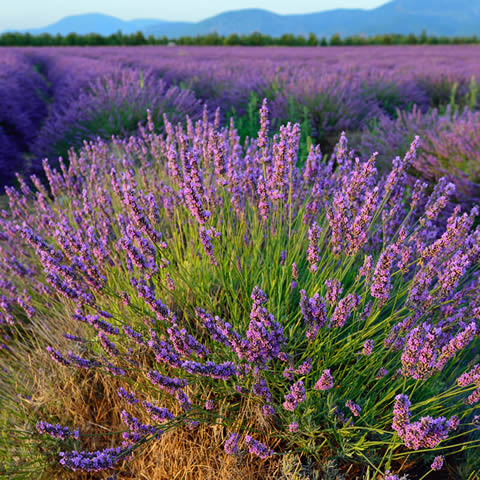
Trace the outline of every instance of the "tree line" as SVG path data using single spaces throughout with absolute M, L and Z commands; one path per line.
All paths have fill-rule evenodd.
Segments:
M 457 36 L 453 37 L 429 35 L 424 31 L 420 35 L 386 34 L 369 36 L 355 35 L 342 37 L 337 33 L 329 37 L 320 37 L 311 32 L 308 36 L 288 34 L 284 34 L 279 37 L 275 37 L 257 32 L 246 35 L 231 34 L 226 36 L 215 33 L 195 36 L 184 36 L 174 39 L 170 39 L 165 36 L 145 36 L 141 31 L 127 35 L 119 31 L 113 34 L 106 36 L 94 33 L 83 35 L 72 33 L 65 35 L 53 35 L 46 33 L 35 35 L 29 33 L 7 32 L 0 35 L 0 46 L 125 46 L 162 45 L 231 46 L 354 46 L 377 45 L 421 45 L 480 44 L 479 36 Z

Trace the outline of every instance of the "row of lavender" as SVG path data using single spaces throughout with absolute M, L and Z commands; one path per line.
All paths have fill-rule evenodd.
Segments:
M 28 151 L 40 123 L 46 114 L 46 106 L 44 100 L 48 95 L 48 88 L 41 74 L 34 69 L 34 64 L 30 57 L 18 51 L 4 49 L 0 58 L 0 184 L 2 185 L 10 179 L 14 171 L 22 169 L 21 154 Z
M 310 139 L 321 144 L 328 154 L 342 130 L 349 132 L 357 152 L 365 156 L 374 151 L 379 152 L 380 166 L 389 170 L 393 158 L 404 151 L 416 135 L 421 135 L 422 142 L 415 168 L 416 175 L 435 181 L 447 173 L 458 189 L 458 197 L 462 202 L 471 197 L 480 198 L 480 165 L 479 148 L 480 136 L 478 116 L 462 110 L 476 111 L 479 103 L 476 79 L 480 78 L 477 47 L 457 47 L 341 48 L 322 51 L 314 48 L 298 49 L 259 49 L 180 48 L 144 48 L 140 53 L 134 49 L 96 50 L 84 51 L 72 49 L 69 54 L 112 59 L 113 63 L 153 69 L 167 81 L 190 88 L 199 98 L 236 116 L 251 116 L 259 106 L 260 99 L 268 97 L 275 129 L 288 121 L 298 121 L 302 126 L 307 146 Z M 255 135 L 257 120 L 256 116 L 237 126 L 244 135 Z
M 476 85 L 472 78 L 480 78 L 475 47 L 342 48 L 335 49 L 239 48 L 234 49 L 181 47 L 28 49 L 23 52 L 42 66 L 52 91 L 48 117 L 29 146 L 32 162 L 39 169 L 42 157 L 66 156 L 68 147 L 81 145 L 83 139 L 98 136 L 108 138 L 113 134 L 128 135 L 136 130 L 136 122 L 145 120 L 145 109 L 150 106 L 157 124 L 161 124 L 161 111 L 177 113 L 177 119 L 186 114 L 198 116 L 202 105 L 184 90 L 179 104 L 156 104 L 156 92 L 175 86 L 190 90 L 201 101 L 208 103 L 212 112 L 219 105 L 226 116 L 234 115 L 242 137 L 255 135 L 258 118 L 256 114 L 261 98 L 268 97 L 275 129 L 287 121 L 298 121 L 302 126 L 301 152 L 305 154 L 311 140 L 321 143 L 324 153 L 329 153 L 341 131 L 348 131 L 355 147 L 364 155 L 379 150 L 381 163 L 389 166 L 393 156 L 401 152 L 417 133 L 425 138 L 430 130 L 440 134 L 447 130 L 453 130 L 459 145 L 475 145 L 479 142 L 475 117 L 457 118 L 444 111 L 444 106 L 477 108 Z M 440 145 L 431 135 L 428 152 L 442 150 L 442 159 L 447 158 L 448 167 L 435 156 L 419 151 L 420 163 L 431 167 L 420 175 L 437 179 L 447 171 L 462 192 L 476 190 L 468 182 L 479 183 L 477 149 L 452 147 L 449 142 Z M 415 116 L 405 115 L 401 143 L 397 137 L 396 109 L 409 110 L 416 104 Z M 431 115 L 425 111 L 438 106 L 442 110 Z M 45 109 L 37 103 L 29 108 Z M 180 92 L 171 92 L 170 97 L 176 97 Z
M 9 425 L 11 434 L 1 448 L 17 448 L 14 432 L 49 443 L 54 459 L 71 472 L 125 471 L 126 475 L 140 476 L 127 465 L 146 447 L 159 442 L 169 432 L 215 425 L 226 454 L 241 457 L 244 450 L 263 459 L 274 459 L 288 452 L 299 452 L 319 463 L 328 455 L 392 480 L 406 473 L 419 477 L 445 468 L 457 478 L 469 478 L 478 470 L 480 377 L 478 360 L 480 308 L 480 227 L 474 228 L 479 209 L 445 211 L 456 186 L 443 179 L 430 194 L 421 180 L 409 189 L 406 174 L 415 161 L 418 137 L 386 177 L 379 177 L 373 156 L 365 161 L 356 160 L 343 134 L 326 164 L 318 147 L 312 146 L 307 159 L 299 159 L 300 125 L 288 124 L 270 136 L 268 109 L 264 102 L 258 136 L 242 144 L 233 122 L 227 127 L 205 118 L 174 126 L 165 119 L 165 134 L 157 134 L 152 119 L 136 136 L 111 143 L 93 142 L 57 170 L 44 163 L 47 188 L 34 178 L 35 189 L 22 182 L 19 190 L 8 189 L 10 208 L 1 219 L 2 329 L 10 340 L 2 373 L 3 391 L 19 392 L 18 371 L 30 372 L 40 352 L 28 358 L 14 342 L 28 335 L 49 340 L 46 350 L 59 367 L 50 383 L 66 368 L 77 382 L 93 371 L 106 385 L 119 384 L 117 414 L 101 427 L 88 418 L 80 426 L 72 423 L 82 412 L 67 413 L 68 395 L 45 404 L 45 391 L 28 383 L 8 407 L 29 412 L 20 425 Z M 13 468 L 26 458 L 16 454 L 12 458 Z
M 287 120 L 303 120 L 304 126 L 308 126 L 312 137 L 326 143 L 330 134 L 336 136 L 341 130 L 354 131 L 363 130 L 367 121 L 385 115 L 392 116 L 397 108 L 404 109 L 415 103 L 422 112 L 429 107 L 449 103 L 452 87 L 456 84 L 455 99 L 461 103 L 467 94 L 471 78 L 479 76 L 475 47 L 370 48 L 366 49 L 344 48 L 321 51 L 317 49 L 281 49 L 163 48 L 111 48 L 28 50 L 41 62 L 50 64 L 52 85 L 60 84 L 55 98 L 63 105 L 70 103 L 72 93 L 78 95 L 82 80 L 102 77 L 127 66 L 134 69 L 152 70 L 162 76 L 167 85 L 178 84 L 191 88 L 199 98 L 209 102 L 212 107 L 221 106 L 227 114 L 234 107 L 238 114 L 244 114 L 253 93 L 257 99 L 269 97 L 273 116 L 278 125 Z M 43 155 L 56 151 L 45 147 L 56 128 L 52 125 L 40 137 L 37 155 Z M 250 123 L 249 133 L 254 134 L 254 122 Z
M 19 50 L 5 50 L 4 61 L 1 66 L 1 102 L 0 135 L 3 166 L 1 184 L 11 184 L 14 171 L 23 171 L 26 175 L 42 171 L 41 160 L 46 157 L 66 156 L 70 147 L 81 147 L 83 141 L 98 137 L 109 138 L 113 135 L 127 135 L 135 132 L 139 122 L 146 120 L 146 110 L 150 109 L 156 120 L 160 121 L 163 114 L 168 113 L 173 120 L 180 120 L 186 115 L 199 116 L 202 106 L 189 92 L 175 87 L 170 87 L 156 75 L 107 61 L 72 56 L 56 51 L 45 52 L 33 49 Z

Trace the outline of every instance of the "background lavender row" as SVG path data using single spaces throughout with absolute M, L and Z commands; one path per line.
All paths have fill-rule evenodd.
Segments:
M 477 108 L 477 98 L 471 94 L 472 77 L 479 78 L 478 46 L 443 46 L 439 47 L 388 47 L 319 49 L 313 48 L 225 48 L 207 47 L 79 48 L 2 50 L 17 61 L 17 74 L 32 84 L 17 82 L 23 93 L 22 100 L 11 94 L 11 83 L 6 84 L 13 108 L 7 108 L 8 124 L 37 120 L 28 129 L 27 139 L 20 142 L 8 131 L 0 130 L 4 160 L 12 171 L 25 161 L 25 151 L 33 172 L 39 171 L 42 157 L 65 157 L 69 148 L 81 146 L 84 139 L 117 135 L 126 136 L 135 132 L 138 121 L 146 122 L 146 108 L 153 110 L 157 125 L 161 127 L 162 113 L 174 114 L 174 121 L 186 114 L 197 116 L 201 108 L 199 101 L 207 103 L 212 113 L 219 105 L 224 113 L 224 120 L 233 115 L 241 138 L 256 135 L 260 98 L 269 98 L 273 128 L 292 120 L 302 124 L 301 157 L 305 154 L 311 141 L 320 143 L 324 153 L 330 153 L 342 129 L 348 132 L 352 146 L 362 153 L 378 149 L 387 169 L 395 151 L 403 151 L 416 133 L 417 123 L 409 117 L 409 134 L 398 148 L 389 148 L 395 143 L 391 130 L 381 127 L 400 117 L 398 111 L 410 111 L 415 104 L 420 123 L 429 124 L 423 116 L 431 107 L 441 107 L 452 102 L 458 107 Z M 194 93 L 181 93 L 183 99 L 168 105 L 157 102 L 156 91 L 162 92 L 172 85 Z M 24 108 L 22 101 L 38 91 L 41 84 L 46 94 L 39 95 Z M 442 124 L 457 123 L 457 119 L 445 116 Z M 437 167 L 436 178 L 446 173 Z M 180 91 L 171 91 L 172 96 L 180 95 Z M 371 132 L 377 139 L 372 144 Z M 461 129 L 452 127 L 458 134 Z

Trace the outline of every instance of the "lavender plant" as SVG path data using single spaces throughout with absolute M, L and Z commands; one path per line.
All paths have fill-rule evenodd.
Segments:
M 371 151 L 378 151 L 383 164 L 389 164 L 392 159 L 400 154 L 417 133 L 422 136 L 422 140 L 416 161 L 412 165 L 412 173 L 434 183 L 446 175 L 456 186 L 456 197 L 461 201 L 470 205 L 480 199 L 479 144 L 478 126 L 479 122 L 479 114 L 466 109 L 460 112 L 448 107 L 445 113 L 441 115 L 437 109 L 424 114 L 415 106 L 410 113 L 398 111 L 397 119 L 382 117 L 374 127 L 364 132 L 360 142 L 359 151 L 364 155 L 369 155 Z
M 442 180 L 428 197 L 420 185 L 412 191 L 407 187 L 407 172 L 416 158 L 418 137 L 385 178 L 378 175 L 374 156 L 365 162 L 354 157 L 343 134 L 327 162 L 313 145 L 307 159 L 298 158 L 300 127 L 289 123 L 269 137 L 268 107 L 263 101 L 258 137 L 241 144 L 233 122 L 222 128 L 207 118 L 175 125 L 165 119 L 165 134 L 156 133 L 152 120 L 134 138 L 92 142 L 55 168 L 44 162 L 46 186 L 33 177 L 34 188 L 21 181 L 19 190 L 8 187 L 9 209 L 1 213 L 0 316 L 3 331 L 11 337 L 5 356 L 30 331 L 45 339 L 46 318 L 54 317 L 78 326 L 78 331 L 64 331 L 60 322 L 56 327 L 63 340 L 44 346 L 59 371 L 98 373 L 115 382 L 123 408 L 118 414 L 123 424 L 119 442 L 90 449 L 91 439 L 80 426 L 40 417 L 34 422 L 60 445 L 56 460 L 70 472 L 120 471 L 130 460 L 169 432 L 183 427 L 194 431 L 201 425 L 221 425 L 225 451 L 236 456 L 242 451 L 266 460 L 294 451 L 319 461 L 331 453 L 349 463 L 357 463 L 388 479 L 407 472 L 412 465 L 424 474 L 455 462 L 480 446 L 476 412 L 478 397 L 478 339 L 480 306 L 478 269 L 480 229 L 473 226 L 479 209 L 462 212 L 458 206 L 444 223 L 440 217 L 455 186 Z M 118 427 L 106 424 L 95 432 L 99 438 Z M 74 438 L 75 448 L 60 447 L 63 440 Z

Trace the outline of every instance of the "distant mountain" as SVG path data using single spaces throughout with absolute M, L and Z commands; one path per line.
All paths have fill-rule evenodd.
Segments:
M 357 34 L 370 35 L 387 33 L 418 34 L 425 29 L 429 34 L 442 35 L 480 35 L 480 0 L 392 0 L 372 10 L 354 9 L 339 9 L 307 14 L 283 15 L 260 9 L 248 9 L 225 12 L 198 22 L 169 22 L 160 20 L 146 19 L 127 21 L 101 14 L 91 14 L 70 16 L 44 28 L 27 30 L 33 34 L 45 32 L 67 34 L 71 32 L 82 34 L 93 32 L 108 35 L 121 29 L 125 33 L 132 33 L 141 30 L 145 35 L 165 36 L 172 38 L 188 35 L 192 36 L 216 32 L 222 35 L 228 35 L 232 33 L 247 34 L 257 31 L 277 37 L 287 33 L 308 35 L 311 31 L 318 36 L 329 37 L 337 32 L 343 36 Z
M 57 22 L 42 28 L 24 30 L 33 34 L 48 33 L 54 35 L 58 34 L 65 35 L 72 32 L 79 34 L 97 33 L 103 35 L 109 35 L 119 30 L 127 34 L 142 31 L 151 26 L 156 26 L 157 28 L 162 24 L 163 20 L 155 19 L 138 19 L 127 21 L 111 16 L 97 13 L 85 14 L 65 17 Z
M 152 25 L 145 28 L 144 33 L 173 38 L 185 35 L 196 35 L 216 32 L 222 35 L 227 35 L 232 33 L 247 34 L 257 31 L 274 36 L 278 36 L 287 33 L 308 35 L 311 31 L 318 36 L 330 36 L 336 33 L 343 35 L 362 34 L 368 35 L 388 33 L 418 34 L 425 29 L 428 33 L 438 35 L 465 35 L 480 34 L 480 0 L 393 0 L 372 10 L 352 9 L 338 9 L 309 14 L 281 15 L 261 9 L 249 9 L 225 12 L 196 23 L 188 22 L 167 22 L 160 25 Z

